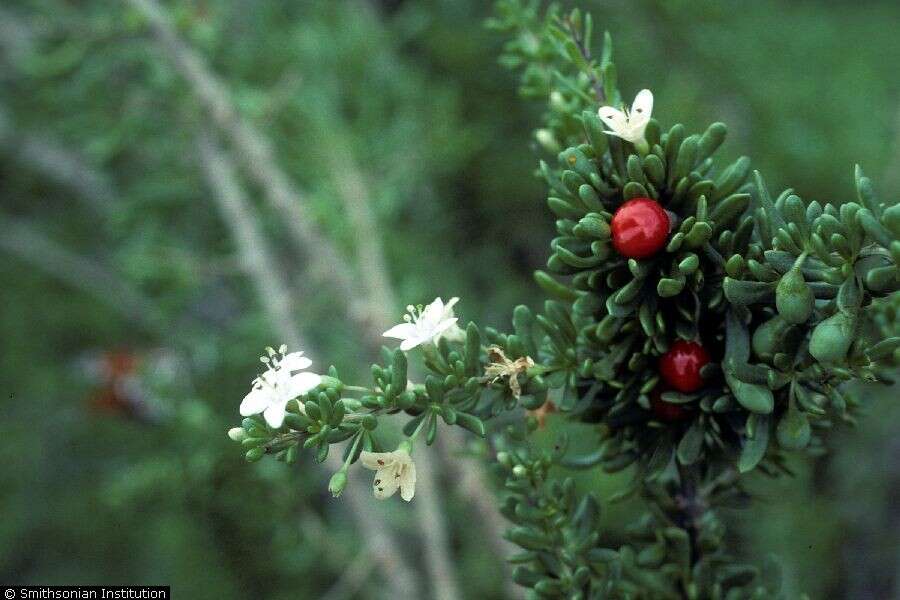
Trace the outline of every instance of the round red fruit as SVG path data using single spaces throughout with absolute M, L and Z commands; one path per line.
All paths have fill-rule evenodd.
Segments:
M 663 380 L 674 389 L 686 393 L 693 392 L 703 386 L 703 379 L 699 371 L 710 361 L 708 353 L 699 343 L 688 341 L 678 340 L 671 347 L 660 359 L 659 368 Z
M 670 219 L 668 213 L 654 200 L 647 198 L 635 198 L 624 203 L 616 211 L 611 221 L 611 233 L 613 246 L 622 255 L 628 258 L 645 258 L 658 252 L 666 243 L 670 226 Z
M 651 407 L 654 414 L 658 419 L 664 422 L 676 422 L 684 420 L 689 417 L 689 413 L 683 406 L 665 401 L 661 397 L 662 391 L 658 388 L 651 393 Z

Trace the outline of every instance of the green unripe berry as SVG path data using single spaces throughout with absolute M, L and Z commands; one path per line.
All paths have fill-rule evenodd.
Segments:
M 791 268 L 781 279 L 776 289 L 776 305 L 779 315 L 787 322 L 793 324 L 801 324 L 808 320 L 812 313 L 814 306 L 814 297 L 812 291 L 803 278 L 801 271 L 797 268 Z
M 837 362 L 844 359 L 852 343 L 855 326 L 855 319 L 842 312 L 837 313 L 819 323 L 814 329 L 810 338 L 809 349 L 810 354 L 819 362 Z

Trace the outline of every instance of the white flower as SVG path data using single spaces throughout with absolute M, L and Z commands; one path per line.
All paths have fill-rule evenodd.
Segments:
M 365 467 L 376 471 L 373 487 L 375 497 L 380 500 L 386 499 L 394 495 L 399 488 L 403 500 L 409 501 L 414 497 L 416 478 L 416 470 L 408 449 L 402 444 L 395 452 L 376 453 L 364 451 L 360 453 L 360 460 Z
M 453 306 L 459 299 L 454 297 L 445 305 L 440 297 L 439 297 L 423 309 L 410 306 L 406 307 L 409 314 L 404 316 L 404 323 L 395 326 L 384 332 L 383 336 L 402 340 L 399 348 L 405 352 L 424 343 L 435 341 L 443 335 L 454 334 L 450 329 L 456 325 L 457 319 L 453 314 Z
M 269 356 L 261 358 L 262 362 L 270 367 L 254 380 L 251 391 L 245 396 L 240 406 L 240 415 L 247 416 L 263 413 L 267 423 L 274 428 L 282 427 L 288 402 L 310 391 L 320 384 L 322 377 L 313 373 L 302 371 L 312 365 L 310 359 L 304 357 L 302 352 L 293 352 L 285 355 L 286 348 L 283 344 L 277 353 L 269 347 Z
M 464 330 L 459 327 L 453 306 L 458 302 L 459 297 L 453 297 L 444 305 L 444 309 L 442 319 L 447 320 L 453 319 L 453 323 L 448 328 L 438 335 L 438 339 L 445 338 L 451 342 L 463 342 L 466 338 L 466 334 Z
M 645 131 L 652 114 L 653 102 L 653 96 L 650 90 L 644 88 L 636 96 L 630 111 L 623 107 L 623 111 L 610 106 L 604 106 L 599 109 L 598 114 L 605 124 L 612 130 L 605 133 L 619 137 L 634 144 L 646 144 Z

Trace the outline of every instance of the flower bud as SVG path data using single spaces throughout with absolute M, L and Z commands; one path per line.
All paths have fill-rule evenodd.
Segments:
M 241 427 L 235 427 L 230 429 L 227 433 L 228 437 L 232 440 L 236 442 L 242 442 L 247 436 L 246 431 Z
M 330 480 L 328 486 L 328 490 L 335 498 L 340 496 L 346 486 L 348 478 L 346 468 L 342 468 L 333 475 Z
M 550 94 L 549 103 L 552 109 L 559 112 L 567 112 L 568 108 L 565 100 L 563 96 L 559 91 L 553 90 Z
M 792 268 L 782 277 L 776 289 L 776 306 L 779 314 L 787 323 L 796 324 L 803 323 L 809 319 L 814 307 L 814 297 L 812 291 L 803 278 L 801 271 L 797 268 Z
M 819 362 L 836 362 L 844 359 L 853 341 L 853 336 L 855 325 L 854 319 L 843 312 L 838 312 L 819 323 L 814 329 L 810 338 L 809 349 L 810 354 Z
M 537 130 L 535 133 L 535 137 L 539 144 L 548 152 L 552 154 L 556 154 L 560 152 L 561 148 L 552 131 L 548 129 L 543 128 Z

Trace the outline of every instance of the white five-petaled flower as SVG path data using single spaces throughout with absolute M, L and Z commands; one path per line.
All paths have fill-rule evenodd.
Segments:
M 646 144 L 645 131 L 652 114 L 653 102 L 653 96 L 650 90 L 644 88 L 636 96 L 630 111 L 624 107 L 620 110 L 611 106 L 604 106 L 599 109 L 598 115 L 611 130 L 604 133 L 617 136 L 634 144 Z
M 394 495 L 399 488 L 403 500 L 409 501 L 414 497 L 416 478 L 416 470 L 408 449 L 402 443 L 399 448 L 392 452 L 375 453 L 364 451 L 360 453 L 360 460 L 365 467 L 376 471 L 373 486 L 374 496 L 380 500 L 386 499 Z
M 286 346 L 282 345 L 278 352 L 267 348 L 269 356 L 260 358 L 269 368 L 254 380 L 251 391 L 245 396 L 240 406 L 240 415 L 247 416 L 263 413 L 267 423 L 274 428 L 281 427 L 284 421 L 287 403 L 291 400 L 305 394 L 320 384 L 321 378 L 318 374 L 302 371 L 312 365 L 311 361 L 300 352 L 286 353 Z
M 453 298 L 445 305 L 440 296 L 423 309 L 411 306 L 407 307 L 408 314 L 404 316 L 404 323 L 395 326 L 384 332 L 383 336 L 402 340 L 399 348 L 405 352 L 425 343 L 435 341 L 443 335 L 457 335 L 452 328 L 460 329 L 456 326 L 457 319 L 453 312 L 453 307 L 459 298 Z

